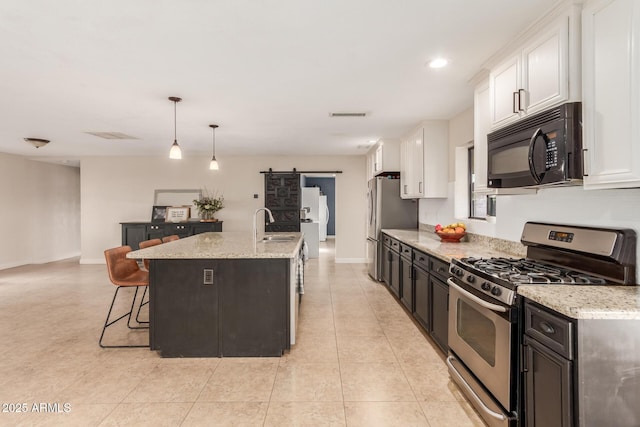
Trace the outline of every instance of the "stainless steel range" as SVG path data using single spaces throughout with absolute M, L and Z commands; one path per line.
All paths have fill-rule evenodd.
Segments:
M 529 222 L 524 225 L 521 241 L 527 248 L 527 258 L 470 258 L 454 259 L 450 267 L 449 322 L 448 336 L 450 352 L 447 362 L 452 379 L 458 384 L 490 426 L 518 426 L 519 403 L 518 398 L 519 348 L 521 332 L 518 325 L 519 314 L 516 293 L 517 286 L 522 284 L 548 286 L 559 285 L 635 284 L 636 246 L 636 233 L 632 230 L 559 225 Z

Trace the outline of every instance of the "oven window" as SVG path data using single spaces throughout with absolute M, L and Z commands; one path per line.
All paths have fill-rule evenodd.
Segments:
M 529 152 L 528 142 L 523 145 L 517 145 L 512 148 L 506 148 L 500 151 L 495 151 L 490 154 L 490 169 L 493 174 L 503 174 L 523 172 L 529 170 L 528 157 L 528 150 Z
M 495 366 L 496 338 L 496 329 L 494 323 L 480 312 L 463 300 L 457 299 L 457 335 L 478 353 L 477 354 L 485 360 L 491 367 Z

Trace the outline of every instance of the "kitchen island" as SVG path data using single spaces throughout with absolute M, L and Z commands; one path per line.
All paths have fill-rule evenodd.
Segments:
M 150 349 L 158 351 L 164 357 L 280 356 L 294 344 L 298 306 L 298 271 L 303 233 L 269 233 L 255 244 L 251 233 L 235 232 L 210 232 L 128 253 L 127 258 L 150 259 L 149 313 L 150 329 Z

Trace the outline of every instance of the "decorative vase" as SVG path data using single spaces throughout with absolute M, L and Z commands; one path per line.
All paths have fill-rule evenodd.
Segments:
M 213 211 L 207 210 L 203 210 L 201 213 L 201 222 L 215 222 L 219 221 L 214 217 L 215 212 Z

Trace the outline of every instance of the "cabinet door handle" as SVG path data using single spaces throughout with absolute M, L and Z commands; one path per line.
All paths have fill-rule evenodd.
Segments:
M 523 89 L 519 89 L 518 92 L 518 110 L 521 111 L 526 111 L 524 110 L 526 109 L 522 108 L 523 100 L 524 99 L 526 95 L 526 91 Z
M 514 92 L 513 93 L 512 107 L 512 111 L 515 115 L 516 114 L 519 112 L 519 105 L 519 101 L 517 101 L 518 95 L 518 91 Z
M 528 368 L 527 364 L 528 358 L 527 351 L 528 345 L 523 343 L 520 355 L 521 361 L 522 372 L 524 373 L 528 372 Z
M 555 330 L 552 325 L 551 325 L 547 322 L 543 321 L 539 323 L 540 329 L 542 329 L 542 331 L 548 334 L 554 334 L 555 332 Z
M 408 277 L 409 279 L 413 279 L 413 267 L 409 267 L 409 273 Z
M 407 184 L 405 184 L 404 187 L 404 194 L 407 194 Z
M 422 188 L 422 184 L 424 183 L 420 182 L 419 183 L 419 193 L 422 193 L 423 192 Z

